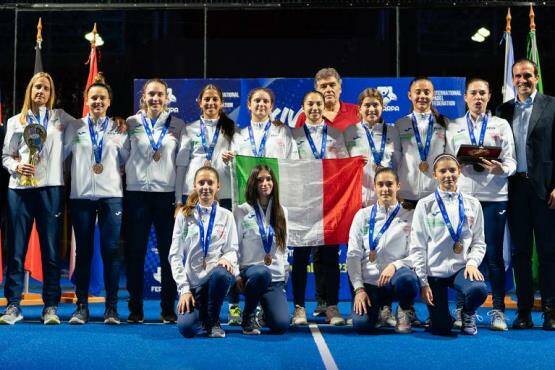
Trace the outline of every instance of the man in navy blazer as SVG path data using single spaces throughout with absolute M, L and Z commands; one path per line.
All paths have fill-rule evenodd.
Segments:
M 512 67 L 513 81 L 517 94 L 516 98 L 501 105 L 497 110 L 497 115 L 507 120 L 511 125 L 515 139 L 517 162 L 517 173 L 509 179 L 509 198 L 508 221 L 514 247 L 512 253 L 518 303 L 518 313 L 513 323 L 513 329 L 525 329 L 533 327 L 531 315 L 534 299 L 534 291 L 532 277 L 532 240 L 535 236 L 539 262 L 540 280 L 540 290 L 544 315 L 543 330 L 555 330 L 555 166 L 555 98 L 537 92 L 538 75 L 537 66 L 530 60 L 520 59 Z

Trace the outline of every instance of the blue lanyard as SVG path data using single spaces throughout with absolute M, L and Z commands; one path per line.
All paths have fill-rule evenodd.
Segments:
M 101 126 L 101 130 L 100 130 L 103 134 L 99 142 L 97 142 L 97 135 L 94 129 L 92 121 L 89 114 L 87 117 L 88 121 L 89 131 L 92 144 L 93 151 L 96 163 L 101 163 L 104 138 L 106 130 L 109 120 L 107 116 Z
M 434 123 L 433 114 L 430 115 L 426 137 L 426 141 L 425 146 L 423 146 L 419 130 L 417 124 L 416 115 L 413 113 L 411 117 L 412 125 L 421 161 L 426 161 L 430 148 L 431 140 L 433 132 L 433 127 Z
M 40 118 L 40 111 L 38 117 L 33 114 L 27 114 L 27 120 L 28 124 L 32 124 L 35 122 L 42 126 L 47 130 L 48 129 L 49 113 L 48 109 L 47 109 L 43 120 L 41 123 Z
M 221 125 L 219 119 L 210 145 L 207 144 L 206 126 L 202 117 L 200 119 L 200 132 L 201 140 L 204 151 L 206 154 L 206 159 L 210 161 L 212 160 L 214 150 L 219 136 Z
M 155 152 L 159 150 L 162 144 L 162 141 L 166 134 L 170 125 L 171 119 L 171 114 L 169 114 L 164 124 L 164 126 L 160 135 L 157 142 L 154 141 L 153 131 L 156 122 L 153 123 L 151 128 L 149 123 L 148 123 L 145 115 L 141 113 L 143 120 L 143 125 L 146 133 L 148 137 L 152 148 Z
M 398 203 L 394 210 L 391 213 L 387 219 L 382 227 L 377 234 L 374 239 L 374 229 L 376 221 L 376 217 L 378 205 L 376 203 L 372 208 L 369 223 L 369 247 L 371 251 L 376 250 L 380 239 L 385 232 L 387 231 L 400 209 L 400 203 Z
M 270 222 L 268 226 L 268 232 L 266 232 L 264 225 L 264 220 L 261 212 L 259 208 L 261 206 L 257 205 L 253 207 L 255 211 L 256 217 L 257 222 L 264 249 L 268 255 L 271 251 L 274 235 L 274 230 Z
M 383 122 L 382 135 L 382 139 L 380 149 L 378 153 L 377 149 L 372 136 L 372 133 L 368 127 L 362 122 L 362 126 L 364 127 L 370 148 L 373 156 L 374 162 L 377 166 L 381 166 L 381 162 L 382 162 L 385 151 L 385 146 L 387 139 L 387 125 Z
M 459 224 L 456 233 L 447 213 L 444 203 L 437 189 L 434 194 L 438 205 L 445 223 L 452 238 L 455 243 L 459 241 L 462 235 L 463 226 L 465 222 L 466 218 L 464 210 L 464 206 L 462 194 L 459 191 L 458 195 L 459 215 Z
M 472 145 L 479 146 L 483 146 L 488 122 L 488 118 L 486 113 L 484 116 L 481 129 L 480 134 L 479 142 L 477 144 L 476 139 L 474 133 L 474 129 L 473 124 L 470 118 L 470 112 L 467 112 L 466 117 L 468 130 L 470 138 Z
M 252 125 L 249 125 L 248 128 L 249 137 L 251 145 L 251 148 L 255 157 L 262 157 L 264 153 L 265 147 L 266 142 L 271 124 L 271 123 L 270 119 L 266 124 L 265 128 L 264 129 L 264 134 L 261 141 L 259 149 L 257 150 L 253 132 Z
M 201 212 L 202 212 L 200 207 L 197 203 L 196 207 L 198 215 L 197 223 L 199 228 L 200 242 L 203 253 L 204 258 L 206 258 L 208 251 L 210 246 L 212 233 L 214 224 L 217 206 L 216 201 L 212 205 L 208 227 L 206 231 L 206 236 L 205 233 L 204 226 L 202 221 Z
M 327 124 L 323 124 L 322 134 L 322 138 L 320 154 L 318 154 L 314 141 L 306 124 L 306 122 L 303 126 L 304 132 L 312 151 L 315 158 L 318 159 L 325 159 L 326 150 L 327 134 L 327 128 L 328 128 Z

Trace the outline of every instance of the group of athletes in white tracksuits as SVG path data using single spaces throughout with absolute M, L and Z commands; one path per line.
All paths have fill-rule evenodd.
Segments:
M 487 253 L 483 226 L 495 222 L 483 217 L 482 208 L 486 202 L 507 208 L 507 179 L 516 169 L 513 138 L 507 122 L 486 112 L 490 86 L 483 80 L 470 80 L 465 96 L 471 113 L 451 123 L 432 108 L 433 84 L 426 78 L 415 79 L 408 88 L 414 111 L 391 126 L 383 124 L 383 101 L 377 89 L 364 89 L 358 102 L 360 121 L 341 132 L 324 120 L 325 96 L 319 91 L 308 92 L 303 99 L 304 125 L 293 129 L 270 119 L 275 98 L 270 90 L 257 87 L 248 96 L 251 124 L 238 130 L 222 111 L 223 96 L 219 88 L 208 84 L 198 96 L 201 120 L 188 124 L 167 113 L 167 85 L 160 79 L 149 80 L 143 88 L 140 111 L 123 123 L 106 117 L 113 93 L 103 81 L 97 81 L 84 93 L 89 114 L 78 121 L 53 106 L 54 83 L 47 73 L 38 73 L 29 82 L 22 115 L 10 118 L 3 150 L 3 166 L 11 173 L 8 198 L 8 264 L 5 292 L 9 305 L 0 322 L 11 324 L 23 319 L 19 306 L 23 275 L 22 265 L 32 222 L 35 218 L 46 264 L 43 319 L 48 325 L 61 322 L 55 311 L 60 298 L 58 257 L 59 213 L 62 209 L 63 160 L 72 153 L 70 209 L 76 236 L 76 278 L 78 305 L 69 322 L 81 325 L 89 320 L 87 299 L 95 220 L 98 215 L 107 297 L 104 322 L 118 324 L 117 287 L 120 260 L 117 254 L 123 211 L 132 219 L 125 227 L 127 244 L 125 250 L 130 297 L 128 322 L 143 322 L 142 271 L 150 227 L 154 223 L 161 260 L 162 274 L 161 320 L 175 323 L 175 291 L 179 293 L 178 311 L 182 335 L 189 336 L 205 331 L 213 337 L 223 336 L 216 313 L 236 279 L 254 307 L 261 302 L 269 326 L 276 332 L 285 332 L 284 312 L 269 312 L 274 304 L 287 309 L 283 286 L 288 278 L 287 252 L 276 244 L 286 245 L 287 213 L 274 198 L 275 183 L 271 171 L 261 168 L 252 182 L 253 204 L 245 203 L 230 213 L 229 164 L 235 154 L 261 157 L 315 159 L 364 156 L 363 207 L 352 222 L 347 259 L 348 271 L 354 290 L 353 326 L 362 332 L 384 324 L 382 308 L 390 306 L 391 296 L 402 295 L 403 300 L 395 318 L 397 332 L 409 332 L 414 319 L 412 303 L 419 289 L 430 310 L 432 333 L 448 333 L 452 324 L 445 291 L 448 286 L 458 289 L 461 303 L 457 314 L 464 333 L 475 334 L 474 310 L 484 302 L 487 291 L 478 267 Z M 459 145 L 474 142 L 503 147 L 498 161 L 485 161 L 479 166 L 460 166 L 455 157 Z M 22 135 L 26 125 L 35 121 L 49 132 L 35 165 L 29 163 L 29 150 Z M 251 308 L 243 317 L 246 334 L 258 333 Z M 494 307 L 498 320 L 493 328 L 504 329 L 503 306 Z M 35 175 L 38 186 L 22 186 L 22 177 Z M 343 317 L 332 310 L 327 320 L 340 326 Z M 496 232 L 492 249 L 502 247 L 503 233 Z M 303 324 L 302 311 L 296 308 L 293 323 Z M 264 195 L 263 181 L 272 182 L 270 193 Z M 480 95 L 482 104 L 473 104 L 472 96 Z M 123 173 L 126 177 L 126 193 L 123 192 Z M 273 212 L 276 202 L 283 212 Z

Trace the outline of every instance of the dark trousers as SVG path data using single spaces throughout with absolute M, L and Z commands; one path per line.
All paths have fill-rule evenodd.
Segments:
M 532 310 L 534 299 L 534 291 L 532 275 L 532 239 L 535 238 L 537 253 L 538 253 L 540 280 L 540 291 L 542 299 L 542 305 L 555 308 L 555 211 L 548 208 L 546 200 L 538 198 L 529 180 L 518 176 L 512 176 L 509 180 L 509 225 L 513 246 L 512 257 L 519 310 L 528 311 Z
M 103 263 L 104 279 L 106 294 L 106 307 L 116 307 L 119 282 L 120 259 L 119 254 L 119 244 L 122 220 L 122 198 L 113 197 L 95 200 L 79 199 L 70 200 L 72 225 L 74 229 L 76 242 L 76 263 L 75 270 L 76 292 L 78 304 L 87 304 L 91 270 L 91 263 L 94 250 L 94 233 L 97 214 L 100 234 L 100 246 Z
M 40 243 L 43 275 L 43 284 L 42 297 L 46 307 L 58 305 L 61 295 L 60 281 L 59 252 L 60 228 L 62 217 L 62 187 L 56 186 L 20 190 L 8 189 L 7 198 L 8 205 L 7 222 L 7 265 L 6 280 L 4 288 L 4 294 L 10 304 L 19 305 L 23 289 L 24 277 L 24 263 L 34 219 L 35 220 Z
M 153 223 L 156 235 L 156 244 L 160 260 L 161 274 L 161 307 L 163 312 L 173 312 L 176 298 L 176 284 L 173 278 L 168 258 L 169 250 L 171 243 L 174 222 L 175 196 L 173 192 L 154 192 L 128 191 L 125 195 L 125 203 L 127 239 L 125 250 L 127 286 L 130 295 L 129 306 L 130 310 L 135 311 L 142 309 L 143 302 L 144 266 L 151 226 Z
M 294 304 L 305 307 L 305 300 L 307 276 L 307 267 L 309 264 L 312 248 L 314 250 L 313 257 L 314 267 L 314 271 L 316 282 L 321 278 L 322 292 L 324 293 L 322 298 L 328 305 L 337 305 L 338 301 L 340 274 L 339 267 L 339 246 L 334 245 L 328 246 L 306 247 L 295 247 L 293 253 L 293 263 L 292 280 L 294 300 Z
M 241 276 L 245 283 L 245 304 L 243 314 L 247 316 L 253 315 L 259 302 L 263 308 L 265 321 L 267 325 L 273 333 L 280 334 L 285 333 L 289 326 L 289 308 L 285 292 L 285 284 L 283 281 L 279 282 L 272 282 L 271 272 L 266 266 L 254 265 L 246 268 L 241 271 Z
M 231 274 L 222 266 L 217 266 L 211 270 L 205 278 L 201 281 L 200 285 L 191 290 L 195 299 L 195 305 L 192 312 L 182 314 L 178 314 L 177 326 L 180 333 L 185 337 L 189 338 L 200 334 L 212 324 L 219 322 L 219 316 L 222 304 L 230 288 L 235 282 L 235 277 Z
M 454 288 L 464 299 L 463 312 L 470 314 L 474 314 L 477 308 L 483 304 L 487 297 L 488 292 L 485 282 L 477 281 L 470 281 L 464 277 L 464 267 L 452 276 L 444 278 L 428 276 L 428 282 L 432 292 L 434 306 L 428 306 L 428 309 L 431 321 L 431 332 L 435 334 L 447 334 L 452 328 L 453 322 L 449 311 L 448 298 L 448 288 Z
M 402 309 L 407 310 L 412 306 L 419 290 L 419 281 L 414 271 L 407 268 L 401 268 L 395 272 L 388 285 L 381 287 L 365 283 L 364 288 L 370 300 L 371 304 L 367 314 L 359 315 L 353 311 L 352 314 L 354 330 L 360 333 L 364 333 L 374 329 L 378 320 L 380 309 L 385 305 L 390 305 L 393 297 L 399 299 L 399 305 Z
M 507 218 L 507 212 L 508 202 L 481 202 L 484 218 L 485 241 L 487 246 L 485 256 L 480 268 L 483 271 L 487 269 L 492 292 L 493 302 L 493 309 L 504 311 L 505 307 L 504 301 L 505 295 L 505 270 L 503 256 L 503 245 L 505 226 Z M 458 293 L 457 298 L 457 307 L 462 309 L 464 302 L 464 297 Z

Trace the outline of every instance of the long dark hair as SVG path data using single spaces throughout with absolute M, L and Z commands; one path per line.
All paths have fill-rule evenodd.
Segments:
M 447 128 L 448 118 L 441 114 L 435 107 L 431 106 L 430 108 L 435 120 L 438 124 L 444 128 Z M 409 86 L 409 92 L 412 87 L 416 82 L 421 81 L 428 81 L 434 88 L 433 83 L 430 78 L 423 76 L 422 76 L 414 78 L 410 83 Z M 408 113 L 412 113 L 414 109 L 412 104 Z
M 214 90 L 218 95 L 222 104 L 222 108 L 219 112 L 219 117 L 220 115 L 219 121 L 221 124 L 221 130 L 226 138 L 231 142 L 233 135 L 235 131 L 235 122 L 227 116 L 223 109 L 223 93 L 221 89 L 217 86 L 213 84 L 206 84 L 201 90 L 197 98 L 197 103 L 200 105 L 202 101 L 202 98 L 205 92 L 209 90 Z
M 253 169 L 247 181 L 246 194 L 247 203 L 253 207 L 257 207 L 258 193 L 258 176 L 261 171 L 267 171 L 270 175 L 272 179 L 273 185 L 271 196 L 272 198 L 272 207 L 271 211 L 270 222 L 273 227 L 275 233 L 276 243 L 277 246 L 282 252 L 286 250 L 286 234 L 287 226 L 283 210 L 280 203 L 278 181 L 272 169 L 268 166 L 264 164 L 260 164 Z
M 196 190 L 192 190 L 188 196 L 186 203 L 183 207 L 182 211 L 185 216 L 190 217 L 192 214 L 199 200 L 198 194 Z M 206 171 L 210 172 L 214 174 L 217 180 L 218 184 L 220 183 L 219 175 L 217 171 L 213 167 L 209 166 L 204 166 L 195 171 L 194 181 L 196 181 L 196 178 L 201 171 Z M 217 200 L 217 194 L 213 197 Z

